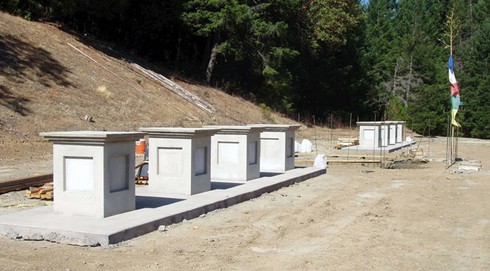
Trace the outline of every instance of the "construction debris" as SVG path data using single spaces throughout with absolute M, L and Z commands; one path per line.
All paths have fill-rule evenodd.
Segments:
M 47 183 L 40 187 L 31 187 L 27 190 L 26 191 L 26 196 L 30 198 L 42 199 L 49 200 L 53 200 L 53 194 L 54 196 L 53 189 L 53 182 L 49 182 L 51 183 Z
M 400 169 L 413 168 L 421 164 L 424 164 L 429 162 L 429 160 L 428 159 L 420 158 L 409 158 L 399 157 L 391 160 L 387 160 L 382 163 L 382 167 L 388 169 Z
M 336 149 L 341 149 L 345 147 L 356 146 L 354 145 L 359 145 L 359 139 L 357 138 L 351 137 L 345 138 L 339 137 L 337 141 L 337 144 L 333 147 Z
M 84 120 L 87 122 L 95 122 L 92 116 L 86 115 L 85 114 Z
M 31 177 L 26 178 L 18 179 L 3 181 L 0 182 L 0 194 L 3 193 L 19 190 L 28 188 L 32 186 L 39 186 L 49 182 L 52 182 L 53 178 L 53 174 L 48 174 L 46 175 L 42 175 Z
M 382 167 L 388 169 L 393 169 L 414 168 L 422 164 L 428 163 L 429 159 L 425 156 L 422 149 L 416 149 L 414 150 L 408 150 L 408 152 L 402 152 L 401 155 L 392 159 L 385 160 L 382 164 Z
M 148 165 L 149 165 L 148 161 L 144 161 L 136 166 L 135 169 L 136 173 L 135 174 L 135 184 L 146 185 L 148 185 L 148 179 L 149 181 L 148 174 Z
M 482 166 L 481 162 L 476 160 L 472 160 L 466 161 L 462 160 L 460 161 L 456 161 L 456 162 L 451 168 L 450 172 L 452 173 L 465 174 L 469 174 L 478 172 L 481 170 Z
M 472 160 L 469 161 L 463 161 L 459 163 L 459 167 L 458 167 L 460 171 L 470 171 L 477 172 L 481 170 L 482 166 L 482 165 L 480 161 Z
M 146 179 L 140 178 L 142 179 L 138 178 L 135 178 L 135 184 L 142 185 L 148 185 L 148 181 L 147 177 Z

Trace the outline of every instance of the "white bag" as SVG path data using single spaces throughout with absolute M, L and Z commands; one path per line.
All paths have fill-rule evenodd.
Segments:
M 314 166 L 315 168 L 326 169 L 327 167 L 327 156 L 324 154 L 318 154 L 315 159 L 313 167 Z
M 305 153 L 309 153 L 312 152 L 312 145 L 311 141 L 310 141 L 307 139 L 303 139 L 301 143 L 301 152 Z

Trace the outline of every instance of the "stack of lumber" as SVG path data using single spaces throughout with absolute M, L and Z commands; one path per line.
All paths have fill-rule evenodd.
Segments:
M 148 177 L 142 176 L 137 176 L 135 179 L 135 184 L 146 185 L 148 185 Z
M 0 194 L 9 192 L 28 188 L 31 186 L 39 186 L 46 183 L 51 182 L 52 182 L 53 178 L 53 174 L 49 174 L 45 175 L 41 175 L 32 177 L 18 179 L 6 180 L 0 180 Z
M 30 198 L 35 198 L 39 199 L 52 200 L 53 198 L 53 183 L 51 183 L 53 182 L 47 183 L 40 187 L 31 187 L 27 190 L 26 191 L 26 196 Z
M 136 169 L 135 180 L 135 184 L 146 185 L 148 185 L 148 179 L 149 181 L 148 174 L 148 161 L 145 161 L 141 163 L 137 165 L 136 164 L 135 171 Z
M 347 155 L 332 155 L 328 156 L 328 159 L 329 163 L 345 164 L 350 163 L 380 163 L 381 161 L 379 156 L 363 155 L 354 155 L 351 154 Z
M 335 149 L 343 149 L 341 148 L 352 146 L 359 145 L 359 141 L 357 138 L 349 137 L 339 137 L 337 141 L 337 144 L 335 145 Z

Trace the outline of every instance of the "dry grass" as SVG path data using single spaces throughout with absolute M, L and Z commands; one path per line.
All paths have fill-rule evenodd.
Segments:
M 37 141 L 39 132 L 59 130 L 107 130 L 124 131 L 135 130 L 143 126 L 170 126 L 193 127 L 210 124 L 242 124 L 274 122 L 279 123 L 292 123 L 293 121 L 272 113 L 270 118 L 264 118 L 263 110 L 251 103 L 240 98 L 228 95 L 216 89 L 177 80 L 175 82 L 214 106 L 217 110 L 212 114 L 207 113 L 165 88 L 156 81 L 146 76 L 132 66 L 128 58 L 122 58 L 110 48 L 67 33 L 52 25 L 28 21 L 0 12 L 0 67 L 0 142 Z M 86 122 L 86 116 L 92 117 L 93 122 Z M 149 67 L 148 63 L 138 62 L 139 65 Z M 163 74 L 169 78 L 173 75 Z

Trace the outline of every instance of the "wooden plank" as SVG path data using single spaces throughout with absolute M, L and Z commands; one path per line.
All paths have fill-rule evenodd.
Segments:
M 136 179 L 135 184 L 142 185 L 148 185 L 148 180 L 137 180 Z
M 50 191 L 46 191 L 46 192 L 41 194 L 41 199 L 48 200 L 52 200 L 53 198 L 53 192 L 52 190 Z
M 349 160 L 345 159 L 328 159 L 327 162 L 329 164 L 339 163 L 337 164 L 346 163 L 381 163 L 381 161 L 379 160 L 373 160 L 353 159 Z M 315 160 L 296 160 L 296 165 L 304 165 L 306 164 L 311 165 L 309 164 L 313 165 L 314 161 Z
M 40 186 L 53 181 L 53 174 L 45 174 L 47 175 L 42 175 L 31 177 L 19 179 L 8 180 L 0 181 L 0 193 L 4 193 L 23 189 L 28 188 L 32 186 Z
M 328 163 L 381 163 L 381 161 L 379 160 L 371 160 L 357 159 L 347 160 L 343 159 L 340 159 L 336 160 L 328 160 Z
M 142 72 L 142 73 L 158 82 L 185 100 L 195 105 L 201 109 L 209 113 L 212 113 L 216 111 L 212 105 L 191 92 L 184 89 L 179 85 L 162 75 L 151 70 L 145 68 L 135 63 L 132 63 L 132 67 L 133 66 Z
M 53 198 L 53 184 L 52 182 L 44 184 L 42 187 L 31 187 L 27 190 L 26 191 L 26 196 L 30 198 L 44 199 L 48 199 L 48 200 Z

